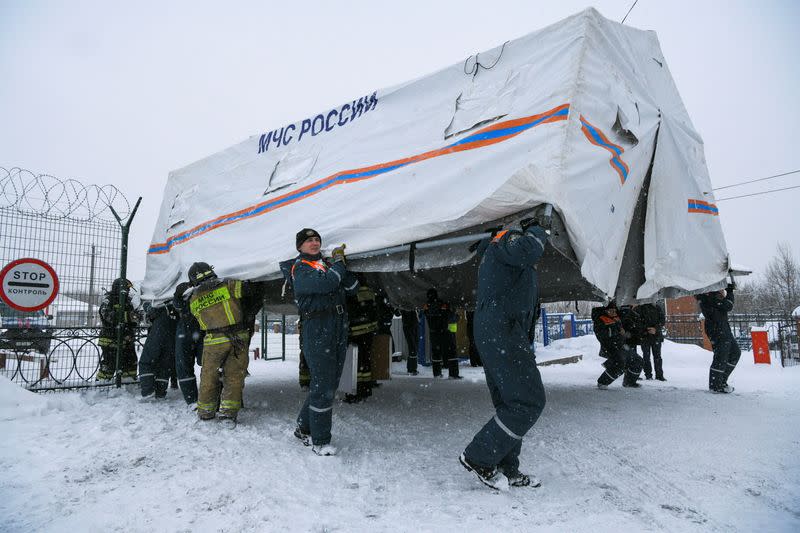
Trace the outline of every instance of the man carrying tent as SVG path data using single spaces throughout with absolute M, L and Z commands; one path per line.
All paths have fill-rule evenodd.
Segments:
M 358 346 L 357 387 L 356 395 L 348 394 L 344 397 L 346 403 L 357 403 L 372 395 L 373 382 L 372 371 L 372 347 L 375 335 L 378 330 L 378 308 L 376 291 L 365 283 L 362 277 L 358 277 L 359 286 L 355 295 L 348 295 L 347 300 L 347 309 L 349 321 L 349 342 Z
M 442 368 L 446 363 L 450 379 L 462 379 L 459 375 L 459 363 L 456 351 L 455 334 L 457 326 L 457 316 L 448 303 L 439 299 L 438 292 L 434 287 L 427 290 L 427 302 L 423 307 L 424 313 L 427 320 L 430 340 L 432 369 L 434 377 L 442 377 Z
M 248 350 L 250 336 L 247 323 L 245 298 L 249 296 L 250 285 L 240 280 L 227 280 L 219 279 L 211 266 L 203 262 L 196 262 L 189 268 L 189 278 L 193 288 L 189 301 L 189 308 L 205 335 L 203 342 L 203 356 L 197 412 L 201 420 L 213 419 L 219 409 L 219 416 L 228 426 L 235 427 L 238 413 L 242 405 L 243 387 L 249 361 Z M 219 369 L 223 370 L 222 390 L 220 395 Z
M 728 314 L 734 307 L 734 286 L 730 283 L 726 289 L 698 295 L 695 297 L 698 301 L 705 320 L 705 330 L 712 344 L 713 350 L 713 358 L 709 373 L 709 389 L 715 393 L 730 393 L 735 389 L 727 383 L 728 378 L 736 366 L 741 354 L 741 350 L 733 335 L 728 319 Z
M 312 450 L 318 455 L 335 455 L 337 450 L 331 443 L 332 412 L 334 395 L 342 373 L 346 354 L 348 334 L 348 319 L 345 294 L 355 294 L 358 282 L 354 275 L 346 270 L 344 245 L 334 249 L 330 261 L 321 256 L 321 236 L 316 230 L 305 228 L 296 234 L 296 247 L 299 253 L 290 271 L 295 300 L 299 310 L 303 326 L 301 340 L 306 361 L 310 369 L 311 379 L 308 395 L 298 415 L 295 435 L 306 445 L 312 444 Z
M 113 281 L 111 290 L 106 293 L 99 308 L 99 315 L 102 323 L 98 344 L 101 348 L 100 368 L 97 373 L 97 380 L 109 380 L 113 378 L 116 368 L 118 349 L 120 354 L 118 362 L 121 368 L 123 378 L 136 378 L 137 372 L 137 358 L 135 348 L 135 340 L 136 328 L 140 318 L 140 314 L 134 307 L 130 293 L 132 285 L 128 279 L 118 278 Z M 122 330 L 122 342 L 118 347 L 117 332 L 118 328 Z M 122 313 L 118 312 L 120 307 L 119 300 L 120 292 L 124 293 L 122 308 Z M 121 322 L 118 321 L 121 314 Z
M 142 399 L 156 398 L 165 398 L 169 384 L 170 376 L 175 366 L 175 341 L 178 315 L 171 300 L 157 304 L 153 302 L 146 309 L 146 317 L 151 324 L 148 333 L 139 362 L 139 379 Z
M 534 219 L 527 218 L 520 221 L 521 231 L 509 230 L 500 232 L 489 241 L 483 241 L 479 247 L 484 253 L 479 269 L 474 331 L 476 343 L 483 363 L 487 383 L 496 413 L 475 436 L 459 458 L 462 465 L 477 476 L 481 482 L 494 489 L 507 490 L 508 486 L 540 486 L 539 480 L 519 472 L 519 457 L 523 438 L 539 418 L 546 401 L 544 389 L 528 336 L 538 297 L 536 264 L 542 256 L 549 233 Z
M 204 334 L 195 317 L 191 314 L 189 306 L 189 297 L 186 293 L 191 285 L 186 282 L 182 282 L 176 287 L 173 297 L 173 306 L 176 310 L 179 318 L 176 326 L 175 347 L 176 368 L 179 387 L 186 403 L 195 408 L 198 398 L 198 388 L 195 373 L 195 363 L 202 364 L 203 342 Z
M 591 313 L 595 335 L 601 346 L 600 356 L 607 359 L 603 364 L 605 369 L 597 381 L 597 388 L 604 390 L 624 372 L 623 387 L 639 388 L 638 377 L 641 371 L 642 361 L 636 352 L 633 334 L 625 330 L 615 302 L 611 301 L 608 305 L 593 308 Z M 626 313 L 626 318 L 629 328 L 633 329 L 637 322 L 629 309 Z
M 647 380 L 653 379 L 653 366 L 655 370 L 655 379 L 661 381 L 666 381 L 663 371 L 663 364 L 661 354 L 661 345 L 664 339 L 663 332 L 663 328 L 665 324 L 665 313 L 661 305 L 648 303 L 638 306 L 639 313 L 643 319 L 645 330 L 642 336 L 641 341 L 644 373 Z M 653 365 L 651 367 L 650 356 L 652 350 Z
M 418 358 L 417 354 L 418 332 L 419 317 L 416 310 L 400 310 L 402 321 L 402 328 L 408 351 L 407 366 L 407 371 L 409 375 L 418 375 Z

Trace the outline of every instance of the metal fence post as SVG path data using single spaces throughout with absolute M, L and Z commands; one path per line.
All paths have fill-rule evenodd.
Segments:
M 267 355 L 267 338 L 268 332 L 267 313 L 265 307 L 262 306 L 261 313 L 261 349 L 262 359 L 266 361 Z
M 287 315 L 283 314 L 281 320 L 282 343 L 282 360 L 285 361 L 286 359 L 286 316 Z
M 121 357 L 123 330 L 123 321 L 125 309 L 125 304 L 129 290 L 127 286 L 123 289 L 121 283 L 118 295 L 118 306 L 116 316 L 116 342 L 115 381 L 117 388 L 120 388 L 122 383 L 122 372 L 119 366 Z M 111 204 L 109 207 L 121 228 L 122 234 L 122 244 L 120 262 L 120 278 L 124 280 L 127 274 L 127 257 L 128 241 L 130 226 L 142 199 L 143 198 L 139 197 L 125 225 Z
M 542 325 L 543 335 L 543 342 L 544 346 L 548 346 L 550 342 L 549 334 L 548 321 L 547 311 L 543 308 L 541 308 Z

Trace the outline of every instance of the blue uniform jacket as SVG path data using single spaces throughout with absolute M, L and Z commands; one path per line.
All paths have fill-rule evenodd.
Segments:
M 707 293 L 696 296 L 705 319 L 705 331 L 709 338 L 713 340 L 726 337 L 732 337 L 732 333 L 728 320 L 728 313 L 734 308 L 734 298 L 733 289 L 729 287 L 727 291 L 727 295 L 723 298 L 719 293 Z
M 527 331 L 534 316 L 538 298 L 537 273 L 534 266 L 543 254 L 548 235 L 540 226 L 531 226 L 523 233 L 516 231 L 502 232 L 478 248 L 484 251 L 478 274 L 477 309 L 504 321 L 515 321 Z
M 295 300 L 301 314 L 334 310 L 339 306 L 346 310 L 346 294 L 354 294 L 358 286 L 358 282 L 354 275 L 346 270 L 344 262 L 339 262 L 331 264 L 319 254 L 314 256 L 301 253 L 295 260 L 291 270 L 291 276 Z

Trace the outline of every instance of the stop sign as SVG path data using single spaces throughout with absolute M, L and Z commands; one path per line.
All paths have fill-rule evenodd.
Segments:
M 59 287 L 59 281 L 55 271 L 50 265 L 38 259 L 30 258 L 23 258 L 11 262 L 0 271 L 0 296 L 4 302 L 16 310 L 28 312 L 37 311 L 46 307 L 56 298 Z

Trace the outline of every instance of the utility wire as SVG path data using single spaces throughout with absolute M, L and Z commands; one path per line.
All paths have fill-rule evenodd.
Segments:
M 721 199 L 717 199 L 716 202 L 720 202 L 722 201 L 735 199 L 749 197 L 754 196 L 776 192 L 800 188 L 800 185 L 776 189 L 770 190 L 754 193 L 732 197 L 725 198 Z
M 626 19 L 633 9 L 638 2 L 638 0 L 635 0 L 623 19 L 622 18 L 621 24 L 624 24 Z
M 715 191 L 747 184 L 776 178 L 793 174 L 800 173 L 800 169 L 787 172 L 762 178 L 741 182 L 739 183 L 711 189 Z

